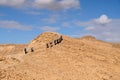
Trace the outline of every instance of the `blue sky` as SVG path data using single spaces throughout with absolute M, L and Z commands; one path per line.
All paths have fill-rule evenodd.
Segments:
M 120 0 L 0 0 L 0 44 L 10 43 L 19 44 L 24 43 L 28 43 L 37 36 L 42 33 L 46 31 L 58 32 L 58 33 L 66 35 L 73 37 L 81 37 L 85 35 L 92 35 L 101 40 L 113 42 L 120 42 Z

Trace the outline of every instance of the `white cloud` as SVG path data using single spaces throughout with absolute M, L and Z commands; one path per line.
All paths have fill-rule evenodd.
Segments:
M 25 0 L 0 0 L 0 5 L 7 6 L 12 6 L 17 7 L 22 5 L 23 3 L 24 5 Z
M 94 20 L 99 24 L 100 24 L 104 25 L 107 24 L 111 22 L 111 19 L 108 19 L 107 15 L 101 15 L 100 18 Z
M 78 8 L 79 6 L 79 0 L 43 0 L 45 1 L 41 0 L 35 0 L 33 4 L 35 8 L 41 8 L 39 9 L 43 8 L 53 10 L 67 9 L 74 8 Z
M 6 21 L 0 20 L 0 28 L 15 29 L 18 30 L 32 30 L 32 27 L 27 25 L 23 25 L 15 21 L 10 21 L 4 20 Z
M 48 26 L 44 26 L 40 28 L 41 30 L 46 31 L 56 31 L 60 29 L 59 27 L 52 27 Z
M 45 9 L 54 10 L 58 10 L 62 9 L 60 10 L 74 8 L 78 8 L 80 4 L 79 5 L 79 0 L 0 0 L 0 5 L 4 6 L 8 6 L 16 8 L 17 7 L 26 7 L 27 5 L 28 8 L 32 8 L 30 7 L 37 9 Z
M 71 8 L 75 8 L 79 7 L 79 0 L 61 0 L 60 2 L 60 6 L 63 8 L 67 9 Z
M 52 4 L 51 3 L 55 1 L 53 0 L 35 0 L 36 5 L 37 4 L 44 5 Z
M 116 42 L 120 42 L 120 19 L 110 19 L 106 16 L 108 15 L 103 15 L 99 17 L 100 18 L 89 20 L 91 21 L 83 22 L 78 22 L 76 23 L 77 25 L 85 28 L 85 30 L 86 30 L 90 33 L 95 35 L 98 39 L 109 41 Z

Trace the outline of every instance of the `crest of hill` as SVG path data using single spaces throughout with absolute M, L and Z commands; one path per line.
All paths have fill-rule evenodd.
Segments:
M 54 41 L 54 40 L 59 38 L 61 34 L 60 34 L 53 32 L 45 32 L 39 35 L 34 39 L 30 42 L 28 48 L 29 48 L 33 47 L 36 51 L 42 49 L 43 51 L 46 47 L 46 43 L 49 43 Z
M 77 49 L 79 53 L 79 50 L 83 50 L 87 52 L 93 48 L 95 48 L 95 46 L 99 46 L 98 45 L 103 47 L 110 46 L 110 44 L 101 42 L 97 40 L 96 39 L 95 37 L 91 36 L 85 36 L 80 39 L 78 39 L 70 37 L 63 35 L 62 34 L 63 40 L 59 45 L 54 45 L 53 44 L 53 48 L 50 50 L 54 49 L 53 50 L 64 51 L 68 52 L 71 51 L 75 51 L 76 53 Z M 46 50 L 46 43 L 48 43 L 52 42 L 54 44 L 54 40 L 58 39 L 61 35 L 61 34 L 53 32 L 45 32 L 41 34 L 34 39 L 29 43 L 28 49 L 31 49 L 29 48 L 33 47 L 37 53 L 42 52 L 40 51 L 45 52 Z M 94 47 L 93 45 L 94 43 Z M 61 47 L 61 50 L 60 49 Z
M 34 39 L 30 42 L 28 48 L 33 47 L 34 47 L 34 48 L 39 46 L 39 49 L 41 47 L 42 48 L 46 48 L 46 43 L 54 42 L 54 40 L 58 39 L 61 35 L 61 34 L 53 32 L 45 32 L 41 34 Z M 66 45 L 70 45 L 68 46 L 72 45 L 75 46 L 76 45 L 80 45 L 78 46 L 83 45 L 91 44 L 92 46 L 91 41 L 93 42 L 94 41 L 98 44 L 104 45 L 102 44 L 109 44 L 98 40 L 95 40 L 97 39 L 93 36 L 85 36 L 79 39 L 77 38 L 67 37 L 69 36 L 62 35 L 63 39 L 62 43 L 61 44 L 65 46 Z
M 93 36 L 89 35 L 88 36 L 84 36 L 80 39 L 92 40 L 96 40 L 97 39 Z
M 28 48 L 31 48 L 32 47 L 36 50 L 41 50 L 39 49 L 44 50 L 46 49 L 46 43 L 48 43 L 52 42 L 54 45 L 54 40 L 59 39 L 61 35 L 62 35 L 63 39 L 64 40 L 60 43 L 61 45 L 61 47 L 68 48 L 66 46 L 70 45 L 68 46 L 72 45 L 81 44 L 83 43 L 78 40 L 74 38 L 69 37 L 61 34 L 53 32 L 45 32 L 41 34 L 34 39 L 30 42 Z M 58 45 L 57 44 L 57 46 L 58 46 Z M 58 49 L 59 49 L 59 48 L 58 47 Z
M 60 36 L 60 34 L 53 32 L 45 32 L 36 37 L 33 41 L 46 42 L 52 41 Z
M 40 43 L 40 45 L 51 42 L 56 39 L 59 38 L 60 34 L 53 32 L 45 32 L 39 35 L 29 43 L 29 46 L 33 46 L 34 47 L 37 43 L 39 45 Z

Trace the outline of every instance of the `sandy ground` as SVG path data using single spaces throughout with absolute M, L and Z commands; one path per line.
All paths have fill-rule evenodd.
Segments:
M 63 36 L 63 41 L 57 45 L 53 45 L 53 47 L 46 49 L 46 43 L 51 42 L 56 39 L 60 37 L 60 34 L 51 32 L 45 32 L 34 39 L 27 45 L 15 45 L 11 44 L 7 45 L 0 45 L 0 80 L 120 80 L 120 44 L 114 44 L 105 42 L 98 40 L 97 40 L 93 37 L 89 36 L 81 38 L 72 38 L 67 36 Z M 23 49 L 27 46 L 28 54 L 24 54 Z M 34 48 L 34 52 L 30 52 L 30 51 L 31 46 L 32 47 Z

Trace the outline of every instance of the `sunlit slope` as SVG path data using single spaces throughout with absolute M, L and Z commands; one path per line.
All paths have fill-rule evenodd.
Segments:
M 4 55 L 15 54 L 22 53 L 24 48 L 28 46 L 25 44 L 1 44 L 0 47 L 0 55 Z
M 57 33 L 51 32 L 46 32 L 44 33 L 43 33 L 31 41 L 30 42 L 28 45 L 27 50 L 28 50 L 28 54 L 23 54 L 25 53 L 21 52 L 22 56 L 18 55 L 20 57 L 17 57 L 9 58 L 5 56 L 5 59 L 1 59 L 0 63 L 1 62 L 2 64 L 4 61 L 8 59 L 17 64 L 12 65 L 10 64 L 13 64 L 9 62 L 9 64 L 7 63 L 9 65 L 11 65 L 11 66 L 3 68 L 0 69 L 0 79 L 4 80 L 8 79 L 6 80 L 119 80 L 120 78 L 120 49 L 113 46 L 113 44 L 104 42 L 102 41 L 96 40 L 94 37 L 90 36 L 85 37 L 81 38 L 73 38 L 63 35 L 63 41 L 60 43 L 50 48 L 46 48 L 46 43 L 52 42 L 56 39 L 57 39 L 62 35 Z M 30 48 L 33 47 L 34 51 L 35 52 L 30 52 Z

